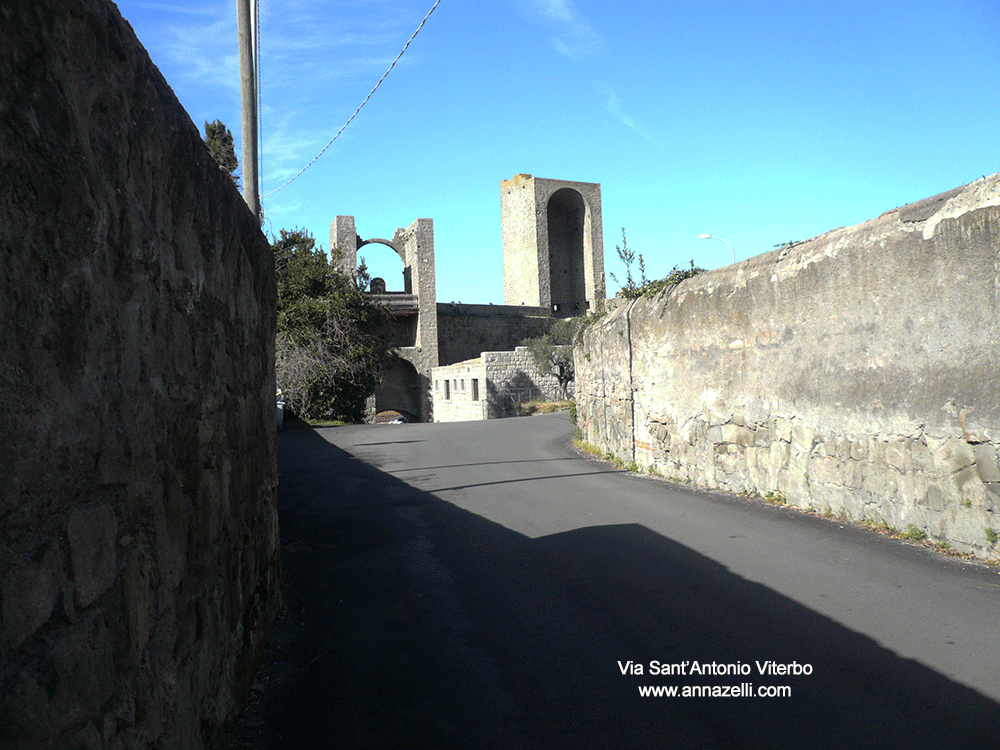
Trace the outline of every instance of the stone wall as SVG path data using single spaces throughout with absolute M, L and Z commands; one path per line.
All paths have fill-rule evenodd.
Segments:
M 479 357 L 482 352 L 508 350 L 527 339 L 541 336 L 549 331 L 554 321 L 545 308 L 499 305 L 479 305 L 455 303 L 437 303 L 438 356 L 440 365 L 447 365 Z
M 996 557 L 996 533 L 1000 533 L 1000 402 L 997 398 L 997 373 L 1000 362 L 1000 174 L 886 213 L 880 217 L 695 277 L 656 298 L 620 306 L 587 332 L 576 352 L 578 413 L 585 439 L 641 466 L 706 487 L 731 491 L 780 492 L 793 504 L 906 529 L 911 525 L 961 550 Z
M 4 4 L 0 72 L 0 379 L 0 457 L 0 746 L 7 748 L 202 748 L 235 713 L 246 690 L 278 603 L 279 557 L 275 500 L 274 327 L 275 282 L 268 244 L 228 176 L 215 165 L 194 126 L 114 5 L 104 0 Z
M 515 411 L 517 406 L 531 401 L 546 400 L 558 400 L 561 396 L 557 379 L 553 376 L 541 374 L 530 352 L 527 347 L 517 347 L 512 351 L 483 352 L 482 356 L 487 386 L 488 406 L 487 418 L 491 419 L 511 416 Z

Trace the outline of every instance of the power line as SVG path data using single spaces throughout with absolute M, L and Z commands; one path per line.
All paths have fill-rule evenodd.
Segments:
M 392 63 L 356 110 L 338 131 L 316 156 L 296 174 L 286 182 L 274 190 L 267 193 L 263 197 L 267 197 L 281 190 L 305 172 L 332 144 L 346 128 L 368 101 L 390 72 L 423 27 L 429 17 L 438 5 L 441 0 L 435 0 L 433 5 Z

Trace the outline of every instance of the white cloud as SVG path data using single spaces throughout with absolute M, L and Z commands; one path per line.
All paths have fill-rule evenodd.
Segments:
M 549 41 L 558 52 L 573 61 L 579 61 L 602 52 L 605 46 L 604 38 L 586 19 L 581 16 L 571 0 L 517 0 L 518 7 L 530 21 L 547 29 L 552 35 Z
M 605 111 L 609 113 L 625 126 L 649 141 L 661 150 L 665 147 L 638 121 L 626 112 L 618 95 L 609 87 L 598 83 L 598 88 L 603 98 L 602 105 Z
M 161 49 L 177 66 L 185 80 L 196 81 L 200 87 L 218 87 L 238 91 L 240 86 L 239 69 L 239 59 L 235 41 L 236 36 L 235 19 L 222 18 L 206 24 L 196 23 L 172 24 L 162 30 L 164 41 Z M 232 45 L 220 45 L 220 39 L 233 39 Z

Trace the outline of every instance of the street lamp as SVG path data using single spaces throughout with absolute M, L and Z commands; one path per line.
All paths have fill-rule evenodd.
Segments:
M 697 239 L 714 239 L 725 242 L 731 248 L 733 260 L 734 265 L 736 261 L 735 255 L 735 251 L 732 244 L 728 241 L 722 238 L 717 237 L 707 234 L 702 234 L 697 237 Z

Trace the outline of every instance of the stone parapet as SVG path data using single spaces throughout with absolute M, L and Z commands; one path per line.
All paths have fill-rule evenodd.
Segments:
M 996 397 L 1000 319 L 997 290 L 1000 286 L 1000 175 L 992 175 L 952 191 L 886 213 L 878 218 L 694 277 L 654 298 L 621 304 L 588 330 L 576 352 L 578 417 L 585 439 L 641 466 L 702 486 L 738 492 L 780 492 L 791 504 L 906 529 L 912 525 L 933 539 L 985 557 L 997 557 L 996 533 L 1000 533 L 1000 404 Z

